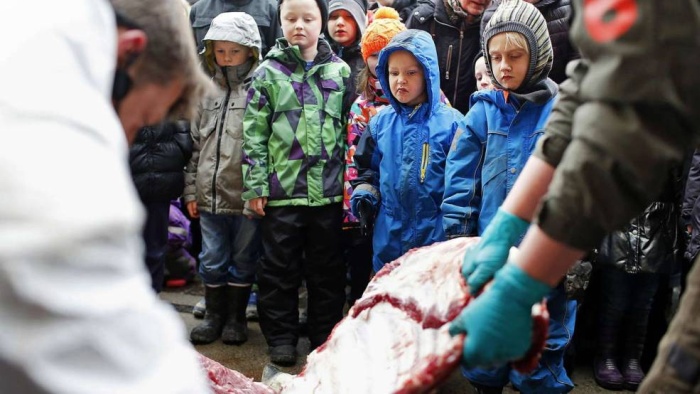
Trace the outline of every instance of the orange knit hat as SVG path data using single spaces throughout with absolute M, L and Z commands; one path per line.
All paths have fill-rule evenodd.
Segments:
M 384 48 L 395 35 L 407 29 L 405 25 L 400 21 L 400 17 L 397 11 L 390 7 L 380 7 L 374 14 L 374 21 L 368 25 L 361 41 L 361 51 L 365 64 L 368 57 Z

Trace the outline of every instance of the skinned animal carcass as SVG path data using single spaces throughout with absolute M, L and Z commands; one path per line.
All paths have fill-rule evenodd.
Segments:
M 299 375 L 278 379 L 275 388 L 253 386 L 251 391 L 215 391 L 216 394 L 231 393 L 328 394 L 361 393 L 394 394 L 426 393 L 439 386 L 458 367 L 466 335 L 451 336 L 448 331 L 449 324 L 472 299 L 461 272 L 464 253 L 479 240 L 475 237 L 455 239 L 412 250 L 396 260 L 384 266 L 372 279 L 363 295 L 350 310 L 347 316 L 337 324 L 326 342 L 308 356 L 306 365 Z M 522 372 L 530 371 L 536 366 L 545 344 L 548 326 L 548 314 L 544 303 L 533 306 L 533 335 L 531 348 L 523 359 L 513 363 L 513 367 Z M 222 382 L 228 379 L 209 371 L 210 379 Z M 240 379 L 241 374 L 231 370 L 234 380 Z

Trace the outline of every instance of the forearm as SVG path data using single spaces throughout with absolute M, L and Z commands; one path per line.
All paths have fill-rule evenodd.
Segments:
M 532 221 L 540 200 L 546 193 L 554 174 L 555 168 L 540 158 L 532 156 L 527 162 L 522 172 L 516 181 L 513 188 L 502 205 L 503 209 L 512 214 L 527 221 Z
M 518 265 L 529 275 L 533 278 L 545 283 L 552 287 L 556 286 L 561 279 L 572 265 L 585 254 L 585 252 L 568 246 L 551 238 L 537 226 L 531 226 L 519 248 L 519 252 L 515 257 L 513 262 Z

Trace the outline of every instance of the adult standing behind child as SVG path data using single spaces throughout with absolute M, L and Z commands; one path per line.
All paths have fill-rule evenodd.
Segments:
M 347 89 L 350 93 L 347 97 L 347 101 L 344 103 L 346 111 L 358 95 L 357 90 L 357 77 L 360 70 L 364 67 L 364 63 L 360 47 L 360 42 L 365 32 L 367 21 L 365 0 L 329 0 L 329 17 L 326 35 L 333 50 L 338 56 L 350 66 L 350 77 Z
M 354 189 L 351 200 L 352 214 L 361 219 L 376 215 L 373 240 L 373 265 L 375 272 L 413 248 L 427 245 L 446 239 L 441 226 L 442 214 L 441 208 L 445 181 L 445 165 L 453 136 L 464 131 L 463 115 L 441 101 L 440 81 L 436 49 L 430 35 L 421 31 L 409 30 L 397 34 L 379 55 L 376 73 L 383 90 L 390 93 L 387 97 L 391 106 L 374 115 L 362 136 L 354 156 L 358 169 L 358 177 L 351 182 Z
M 485 236 L 484 230 L 490 222 L 490 229 L 498 228 L 497 224 L 507 222 L 524 230 L 529 224 L 523 220 L 511 220 L 513 216 L 499 209 L 516 180 L 542 134 L 558 92 L 557 85 L 547 77 L 552 64 L 552 49 L 545 19 L 535 7 L 521 0 L 505 0 L 494 14 L 485 30 L 482 43 L 487 65 L 497 90 L 482 90 L 471 96 L 471 107 L 466 117 L 466 131 L 456 136 L 447 162 L 445 196 L 442 206 L 444 228 L 448 237 L 465 236 Z M 547 345 L 536 369 L 530 374 L 521 374 L 506 366 L 493 369 L 466 369 L 462 371 L 479 393 L 500 393 L 509 380 L 520 392 L 527 393 L 543 392 L 564 393 L 569 391 L 574 387 L 563 366 L 564 353 L 573 335 L 576 307 L 576 302 L 567 299 L 562 285 L 550 292 L 547 305 L 550 315 Z M 469 263 L 464 262 L 471 293 L 477 294 L 483 284 L 479 269 L 469 277 Z
M 270 348 L 270 361 L 284 366 L 296 363 L 299 332 L 298 290 L 304 278 L 308 291 L 308 335 L 312 350 L 325 342 L 333 327 L 342 318 L 345 295 L 346 270 L 341 254 L 342 203 L 346 114 L 343 110 L 344 95 L 351 93 L 347 90 L 350 69 L 333 51 L 321 34 L 326 28 L 328 14 L 325 0 L 282 0 L 280 4 L 280 15 L 284 36 L 268 54 L 254 75 L 244 120 L 244 199 L 248 201 L 252 210 L 263 217 L 261 225 L 264 254 L 257 277 L 259 289 L 258 308 L 261 329 Z
M 465 115 L 469 108 L 469 97 L 477 89 L 471 67 L 481 51 L 481 38 L 480 23 L 482 14 L 489 4 L 491 0 L 422 0 L 405 25 L 410 29 L 419 29 L 430 33 L 437 48 L 440 80 L 441 87 L 453 107 Z
M 192 138 L 194 142 L 194 153 L 186 169 L 186 184 L 184 199 L 189 215 L 200 218 L 203 248 L 200 257 L 199 274 L 205 286 L 206 311 L 203 322 L 191 330 L 190 338 L 193 343 L 210 343 L 221 337 L 225 344 L 241 344 L 247 340 L 247 324 L 245 312 L 257 268 L 260 251 L 259 221 L 244 216 L 242 159 L 243 123 L 249 80 L 259 63 L 261 41 L 255 21 L 250 15 L 239 12 L 229 12 L 215 17 L 204 39 L 203 61 L 205 68 L 219 87 L 218 94 L 204 99 L 200 105 L 199 117 L 192 122 Z

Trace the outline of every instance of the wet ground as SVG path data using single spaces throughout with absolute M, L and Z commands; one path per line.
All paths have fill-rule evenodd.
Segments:
M 264 366 L 269 362 L 267 354 L 267 347 L 259 326 L 256 322 L 249 322 L 249 341 L 240 346 L 231 346 L 223 344 L 220 340 L 208 345 L 199 345 L 195 348 L 206 356 L 221 363 L 227 367 L 238 371 L 258 381 L 260 380 Z M 174 289 L 167 289 L 161 293 L 161 298 L 170 303 L 175 307 L 186 326 L 188 332 L 201 321 L 194 318 L 191 312 L 193 305 L 203 296 L 203 288 L 198 282 L 185 287 Z M 580 394 L 593 393 L 609 393 L 613 392 L 598 387 L 593 379 L 590 365 L 576 365 L 573 379 L 576 386 L 572 393 Z M 438 390 L 439 394 L 473 393 L 473 391 L 464 378 L 457 372 Z M 283 371 L 294 374 L 300 371 L 305 362 L 305 358 L 308 353 L 309 344 L 307 338 L 301 338 L 297 349 L 300 356 L 296 366 L 287 368 L 279 367 Z M 513 393 L 516 392 L 507 388 L 505 393 Z

